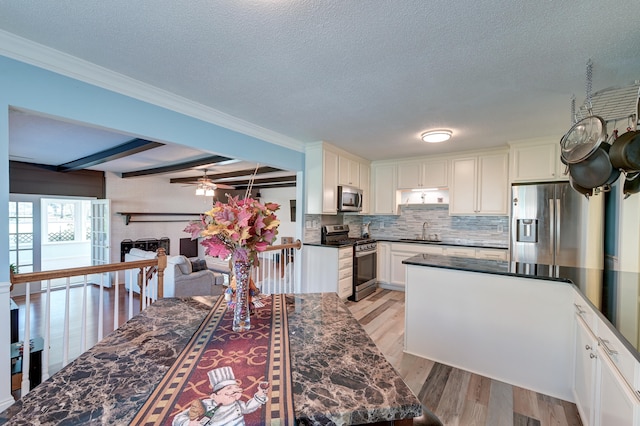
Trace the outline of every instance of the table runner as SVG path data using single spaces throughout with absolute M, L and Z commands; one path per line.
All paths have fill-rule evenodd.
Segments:
M 233 312 L 227 308 L 224 298 L 220 297 L 178 358 L 133 420 L 131 424 L 152 425 L 166 425 L 188 423 L 188 419 L 197 419 L 202 425 L 233 424 L 243 419 L 246 425 L 294 425 L 294 420 L 286 305 L 284 295 L 274 295 L 259 299 L 263 306 L 256 308 L 251 317 L 251 330 L 240 333 L 232 331 Z M 268 381 L 267 391 L 260 391 L 259 385 Z

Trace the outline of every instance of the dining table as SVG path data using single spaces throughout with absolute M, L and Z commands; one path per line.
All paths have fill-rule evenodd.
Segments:
M 223 295 L 159 299 L 0 413 L 0 424 L 76 425 L 81 424 L 138 425 L 213 425 L 236 424 L 259 425 L 290 425 L 413 424 L 413 419 L 423 414 L 423 406 L 336 293 L 260 295 L 253 300 L 250 330 L 233 332 L 233 313 Z

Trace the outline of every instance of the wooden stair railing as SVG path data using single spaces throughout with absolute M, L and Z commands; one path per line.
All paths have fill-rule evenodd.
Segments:
M 83 277 L 84 296 L 82 310 L 81 353 L 86 350 L 86 288 L 88 284 L 87 276 L 120 271 L 130 272 L 139 268 L 138 283 L 140 291 L 140 311 L 157 299 L 163 297 L 164 274 L 167 264 L 167 257 L 164 249 L 160 248 L 157 252 L 157 257 L 153 259 L 74 268 L 16 274 L 10 273 L 11 290 L 15 284 L 25 284 L 25 308 L 23 342 L 31 342 L 31 319 L 29 314 L 31 303 L 31 283 L 38 282 L 46 282 L 46 293 L 44 342 L 42 356 L 42 380 L 46 380 L 49 376 L 49 366 L 51 298 L 51 280 L 55 279 L 66 278 L 66 294 L 64 311 L 63 348 L 62 367 L 69 363 L 69 324 L 70 310 L 69 295 L 71 287 L 70 277 Z M 29 373 L 30 367 L 30 356 L 22 356 L 22 372 L 21 395 L 26 395 L 30 389 Z M 114 330 L 119 327 L 119 276 L 115 273 L 114 300 Z M 97 341 L 102 340 L 103 308 L 103 298 L 104 282 L 100 280 L 100 299 L 98 309 L 98 323 Z M 129 319 L 133 314 L 133 289 L 129 288 Z M 149 282 L 154 273 L 158 274 L 157 289 L 150 289 Z
M 122 271 L 129 272 L 138 269 L 138 286 L 140 290 L 140 310 L 144 309 L 155 300 L 163 297 L 164 276 L 167 263 L 165 249 L 159 247 L 156 258 L 152 259 L 64 269 L 16 274 L 10 273 L 11 290 L 15 284 L 25 284 L 25 312 L 30 312 L 30 283 L 48 281 L 46 287 L 47 301 L 45 316 L 46 321 L 50 321 L 51 280 L 65 278 L 67 279 L 66 291 L 64 335 L 63 340 L 63 366 L 68 363 L 68 330 L 70 277 L 84 277 L 84 288 L 88 285 L 87 277 L 91 275 Z M 256 278 L 261 275 L 271 292 L 293 292 L 292 262 L 294 249 L 299 250 L 302 246 L 301 240 L 290 243 L 268 246 L 264 252 L 281 251 L 270 255 L 260 253 L 265 256 L 263 264 L 254 271 Z M 44 334 L 44 347 L 42 361 L 42 380 L 49 378 L 49 355 L 50 333 L 49 324 L 46 324 Z M 21 391 L 22 397 L 28 393 L 30 386 L 28 373 L 29 369 L 30 357 L 23 357 Z M 25 314 L 24 335 L 24 341 L 28 342 L 31 337 L 30 315 Z M 103 285 L 101 281 L 98 324 L 103 324 Z M 119 289 L 118 274 L 115 274 L 115 286 L 114 310 L 118 311 Z M 129 288 L 129 319 L 133 310 L 133 290 Z M 82 328 L 81 353 L 86 350 L 84 338 L 86 326 L 83 321 Z M 157 274 L 157 287 L 149 285 L 154 274 Z M 114 314 L 114 330 L 118 327 L 119 315 Z M 102 327 L 99 327 L 97 339 L 102 340 Z M 285 267 L 290 275 L 286 278 Z M 83 318 L 85 318 L 85 307 L 83 306 Z M 285 285 L 285 277 L 288 281 Z

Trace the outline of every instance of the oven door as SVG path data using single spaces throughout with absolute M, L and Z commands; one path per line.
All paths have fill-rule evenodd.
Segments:
M 353 294 L 350 300 L 358 301 L 374 292 L 377 286 L 377 279 L 376 275 L 377 269 L 377 254 L 376 249 L 372 251 L 362 252 L 354 254 L 354 266 L 353 277 L 354 283 Z

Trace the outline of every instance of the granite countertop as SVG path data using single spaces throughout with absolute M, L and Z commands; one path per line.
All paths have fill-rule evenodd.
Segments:
M 499 243 L 487 242 L 473 242 L 451 241 L 443 240 L 445 241 L 433 241 L 416 239 L 396 238 L 380 237 L 375 240 L 381 242 L 386 242 L 409 243 L 415 244 L 436 245 L 477 248 L 487 248 L 508 250 L 508 246 Z
M 625 294 L 631 290 L 633 294 L 640 294 L 640 274 L 635 272 L 617 271 L 602 269 L 571 267 L 554 267 L 542 264 L 527 264 L 503 261 L 460 258 L 456 257 L 422 254 L 405 259 L 403 263 L 408 265 L 425 266 L 473 272 L 513 276 L 525 278 L 551 280 L 571 284 L 580 292 L 585 300 L 589 303 L 640 362 L 640 341 L 634 331 L 640 326 L 632 327 L 622 322 L 627 318 L 640 318 L 640 307 L 638 303 L 633 304 L 623 303 L 615 296 Z
M 458 247 L 481 248 L 488 248 L 493 249 L 508 250 L 508 247 L 497 243 L 467 242 L 466 243 L 449 241 L 434 241 L 414 239 L 392 238 L 380 237 L 382 238 L 372 238 L 378 242 L 390 242 L 416 244 L 429 245 L 451 246 Z M 348 247 L 354 245 L 351 243 L 347 243 L 338 245 L 336 244 L 325 244 L 318 242 L 306 242 L 303 244 L 308 246 L 329 247 L 337 248 L 344 247 Z
M 125 425 L 136 415 L 198 329 L 218 297 L 165 298 L 156 302 L 122 326 L 0 414 L 0 423 L 17 424 L 102 424 Z M 376 422 L 416 417 L 422 414 L 422 405 L 394 370 L 344 304 L 334 292 L 286 296 L 292 377 L 294 382 L 294 409 L 296 420 L 301 424 L 346 424 Z

